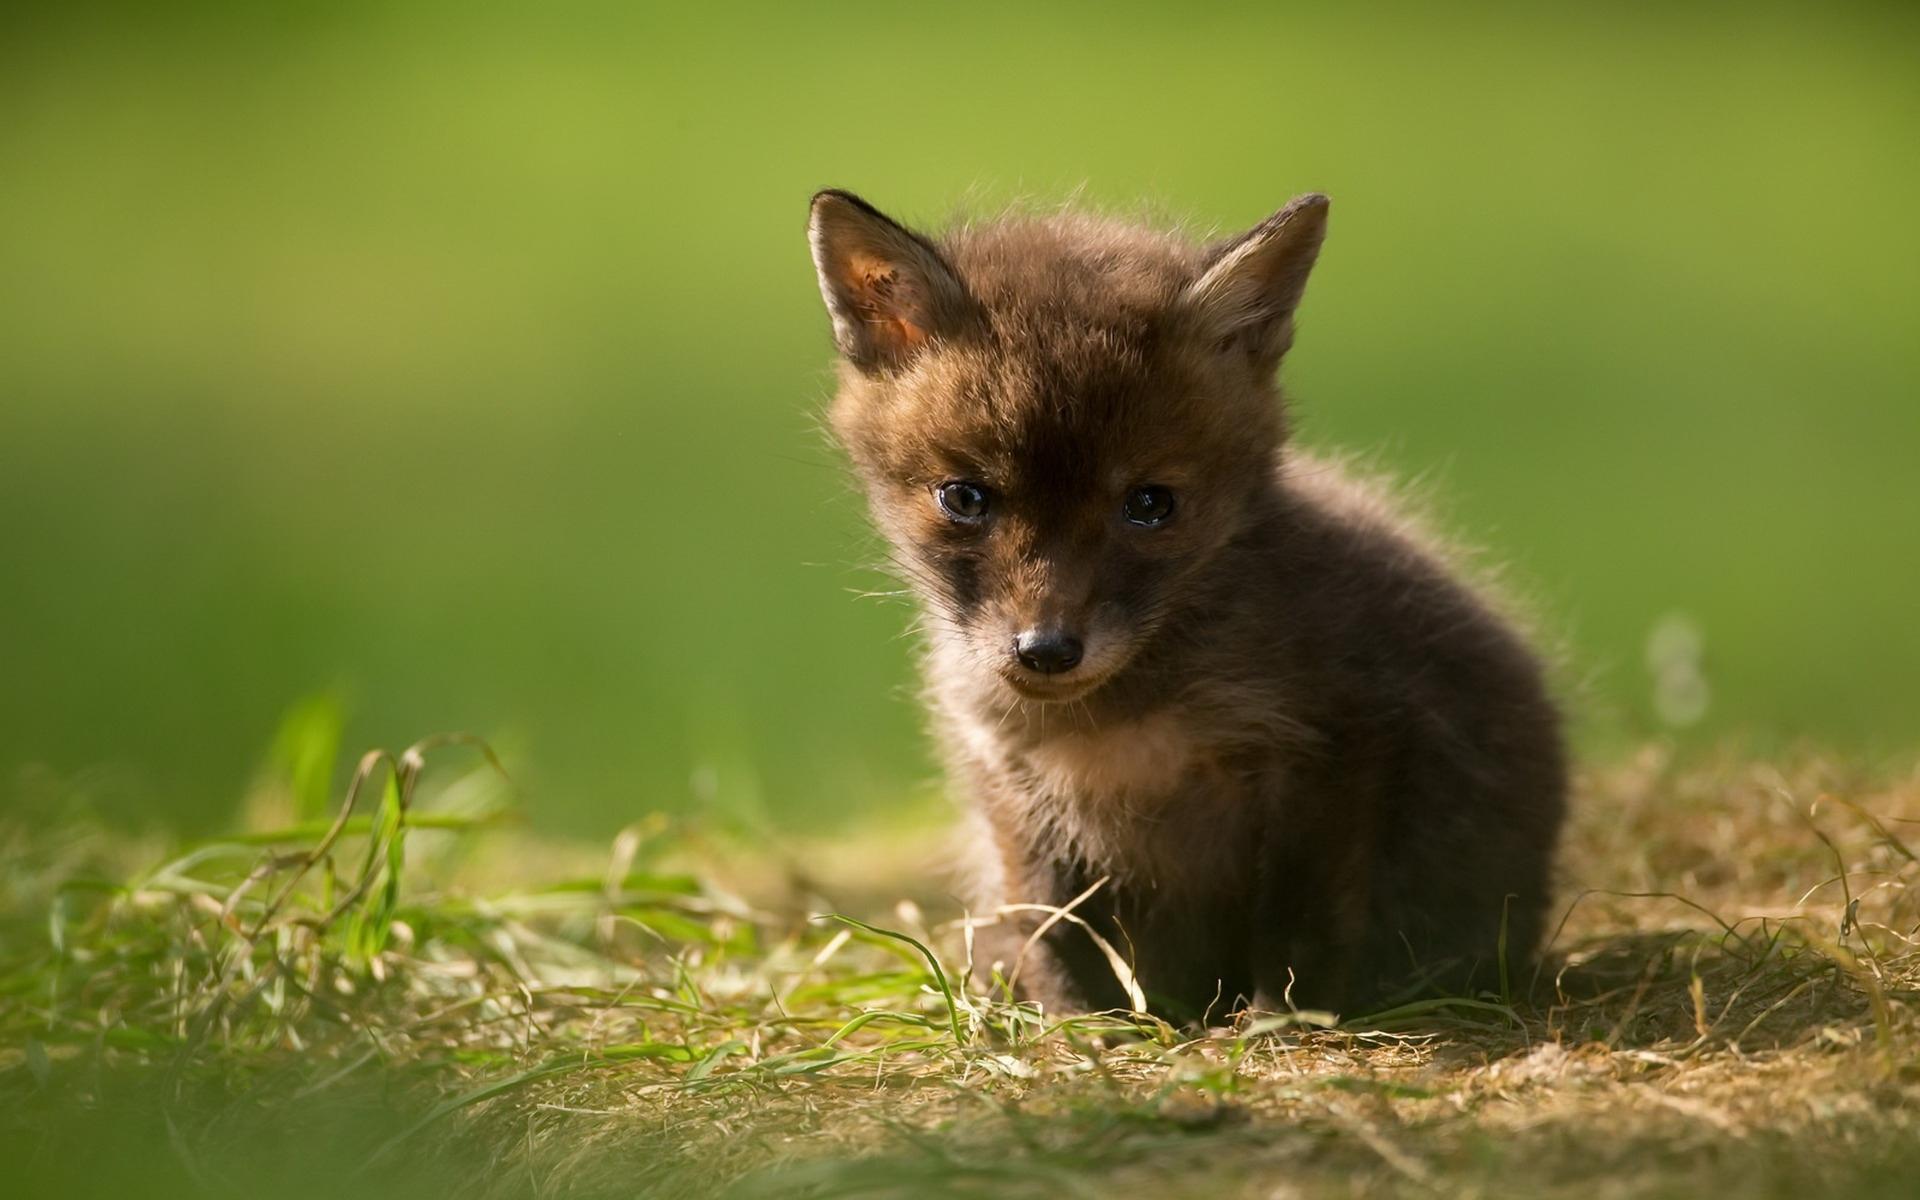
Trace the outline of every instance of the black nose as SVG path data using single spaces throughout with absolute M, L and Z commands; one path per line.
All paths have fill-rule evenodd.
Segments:
M 1018 659 L 1028 669 L 1044 674 L 1059 674 L 1070 670 L 1082 660 L 1083 645 L 1076 637 L 1060 632 L 1029 630 L 1016 637 L 1015 649 Z

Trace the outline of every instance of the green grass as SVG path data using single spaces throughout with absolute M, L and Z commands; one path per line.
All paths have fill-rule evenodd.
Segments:
M 1203 1030 L 1118 1013 L 1060 1019 L 969 985 L 963 924 L 924 867 L 933 842 L 896 832 L 853 848 L 860 870 L 843 874 L 821 840 L 766 841 L 712 824 L 655 817 L 625 830 L 606 851 L 529 837 L 485 748 L 443 746 L 370 756 L 324 824 L 270 825 L 300 808 L 295 775 L 267 776 L 248 805 L 255 827 L 167 852 L 74 818 L 7 822 L 0 998 L 0 1146 L 23 1195 L 457 1194 L 481 1196 L 1636 1195 L 1898 1195 L 1920 1163 L 1915 858 L 1903 832 L 1920 820 L 1919 776 L 1871 777 L 1805 754 L 1784 768 L 1725 758 L 1684 766 L 1653 748 L 1586 777 L 1566 872 L 1567 917 L 1543 970 L 1508 997 L 1464 997 L 1326 1024 L 1313 1014 L 1270 1015 Z

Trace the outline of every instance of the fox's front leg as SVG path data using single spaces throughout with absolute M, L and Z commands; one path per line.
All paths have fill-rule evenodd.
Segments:
M 1330 809 L 1309 825 L 1273 826 L 1264 839 L 1250 948 L 1255 989 L 1251 1007 L 1257 1011 L 1284 1012 L 1293 1009 L 1328 1011 L 1343 1015 L 1356 994 L 1358 963 L 1366 938 L 1372 879 L 1369 811 L 1364 804 L 1353 804 L 1335 820 Z
M 1127 999 L 1104 955 L 1079 920 L 1097 928 L 1110 924 L 1110 911 L 1095 895 L 1071 910 L 1071 917 L 1054 918 L 1054 910 L 1064 908 L 1083 892 L 1078 871 L 1063 863 L 1018 859 L 1002 865 L 1005 880 L 999 912 L 993 921 L 975 928 L 973 971 L 976 987 L 991 992 L 1010 982 L 1015 999 L 1039 1003 L 1051 1015 L 1128 1007 Z
M 973 977 L 977 989 L 1000 998 L 1010 986 L 1013 999 L 1041 1004 L 1049 1015 L 1090 1011 L 1094 1007 L 1062 957 L 1049 932 L 1036 938 L 1034 934 L 1044 920 L 1044 915 L 1030 912 L 1004 913 L 989 924 L 976 926 Z

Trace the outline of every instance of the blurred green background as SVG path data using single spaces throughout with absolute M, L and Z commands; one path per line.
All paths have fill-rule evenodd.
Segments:
M 1334 195 L 1334 226 L 1287 373 L 1307 443 L 1357 448 L 1431 487 L 1447 524 L 1489 549 L 1561 634 L 1590 754 L 1663 729 L 1649 636 L 1705 673 L 1664 709 L 1688 740 L 1813 738 L 1872 755 L 1911 748 L 1920 720 L 1920 487 L 1913 462 L 1920 442 L 1920 39 L 1912 6 L 1081 5 L 165 6 L 39 12 L 11 5 L 0 40 L 0 787 L 55 779 L 125 817 L 198 830 L 226 819 L 290 702 L 328 689 L 345 698 L 348 748 L 460 727 L 503 738 L 542 828 L 599 833 L 652 807 L 725 804 L 785 821 L 831 822 L 923 799 L 935 785 L 918 734 L 903 610 L 849 595 L 874 583 L 860 509 L 816 427 L 831 349 L 802 237 L 809 192 L 839 184 L 918 222 L 1027 196 L 1158 210 L 1233 229 L 1309 188 Z

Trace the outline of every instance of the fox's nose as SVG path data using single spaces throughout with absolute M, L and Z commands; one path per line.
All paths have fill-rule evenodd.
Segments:
M 1017 659 L 1028 669 L 1044 674 L 1059 674 L 1069 671 L 1082 660 L 1083 646 L 1079 639 L 1059 631 L 1028 630 L 1018 635 L 1015 644 Z

